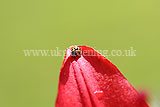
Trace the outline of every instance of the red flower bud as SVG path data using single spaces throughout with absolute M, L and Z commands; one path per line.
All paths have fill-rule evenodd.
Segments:
M 78 48 L 76 47 L 72 47 L 67 49 L 65 57 L 62 66 L 59 79 L 59 85 L 57 98 L 55 106 L 58 107 L 149 107 L 146 103 L 144 97 L 135 90 L 135 89 L 127 80 L 117 68 L 117 67 L 110 62 L 110 61 L 90 47 L 84 46 L 79 46 Z

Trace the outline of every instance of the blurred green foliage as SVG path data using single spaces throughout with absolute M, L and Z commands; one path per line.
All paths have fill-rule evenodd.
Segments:
M 160 56 L 159 58 L 160 52 L 159 48 L 160 44 L 160 0 L 136 0 L 132 1 L 126 0 L 112 0 L 110 1 L 102 0 L 59 0 L 2 0 L 0 2 L 0 77 L 0 107 L 53 107 L 56 98 L 59 73 L 63 59 L 62 57 L 41 57 L 43 56 L 35 57 L 33 56 L 29 57 L 25 57 L 23 51 L 25 49 L 56 49 L 57 46 L 61 49 L 65 49 L 71 45 L 77 44 L 90 46 L 98 50 L 104 50 L 119 49 L 123 50 L 132 47 L 136 50 L 136 56 L 132 57 L 122 56 L 112 56 L 108 57 L 120 70 L 136 89 L 142 88 L 146 89 L 153 93 L 159 94 L 160 86 L 159 84 L 160 80 L 159 64 Z

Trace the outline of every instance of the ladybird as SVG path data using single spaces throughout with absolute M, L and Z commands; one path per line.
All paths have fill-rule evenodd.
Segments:
M 74 46 L 71 50 L 71 55 L 72 57 L 79 56 L 81 53 L 81 48 L 77 46 Z

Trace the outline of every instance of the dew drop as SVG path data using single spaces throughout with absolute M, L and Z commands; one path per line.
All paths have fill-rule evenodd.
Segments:
M 66 72 L 64 72 L 63 75 L 66 76 Z
M 98 99 L 101 99 L 103 97 L 104 93 L 103 91 L 95 91 L 94 93 Z

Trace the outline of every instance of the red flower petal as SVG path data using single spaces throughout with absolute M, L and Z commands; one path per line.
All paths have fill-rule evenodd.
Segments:
M 61 69 L 59 83 L 58 94 L 56 102 L 56 107 L 109 107 L 149 107 L 146 103 L 144 99 L 141 94 L 138 93 L 135 89 L 126 79 L 115 66 L 110 61 L 90 47 L 82 46 L 78 46 L 80 47 L 82 51 L 81 56 L 72 57 L 71 54 L 71 48 L 67 49 L 65 58 Z

